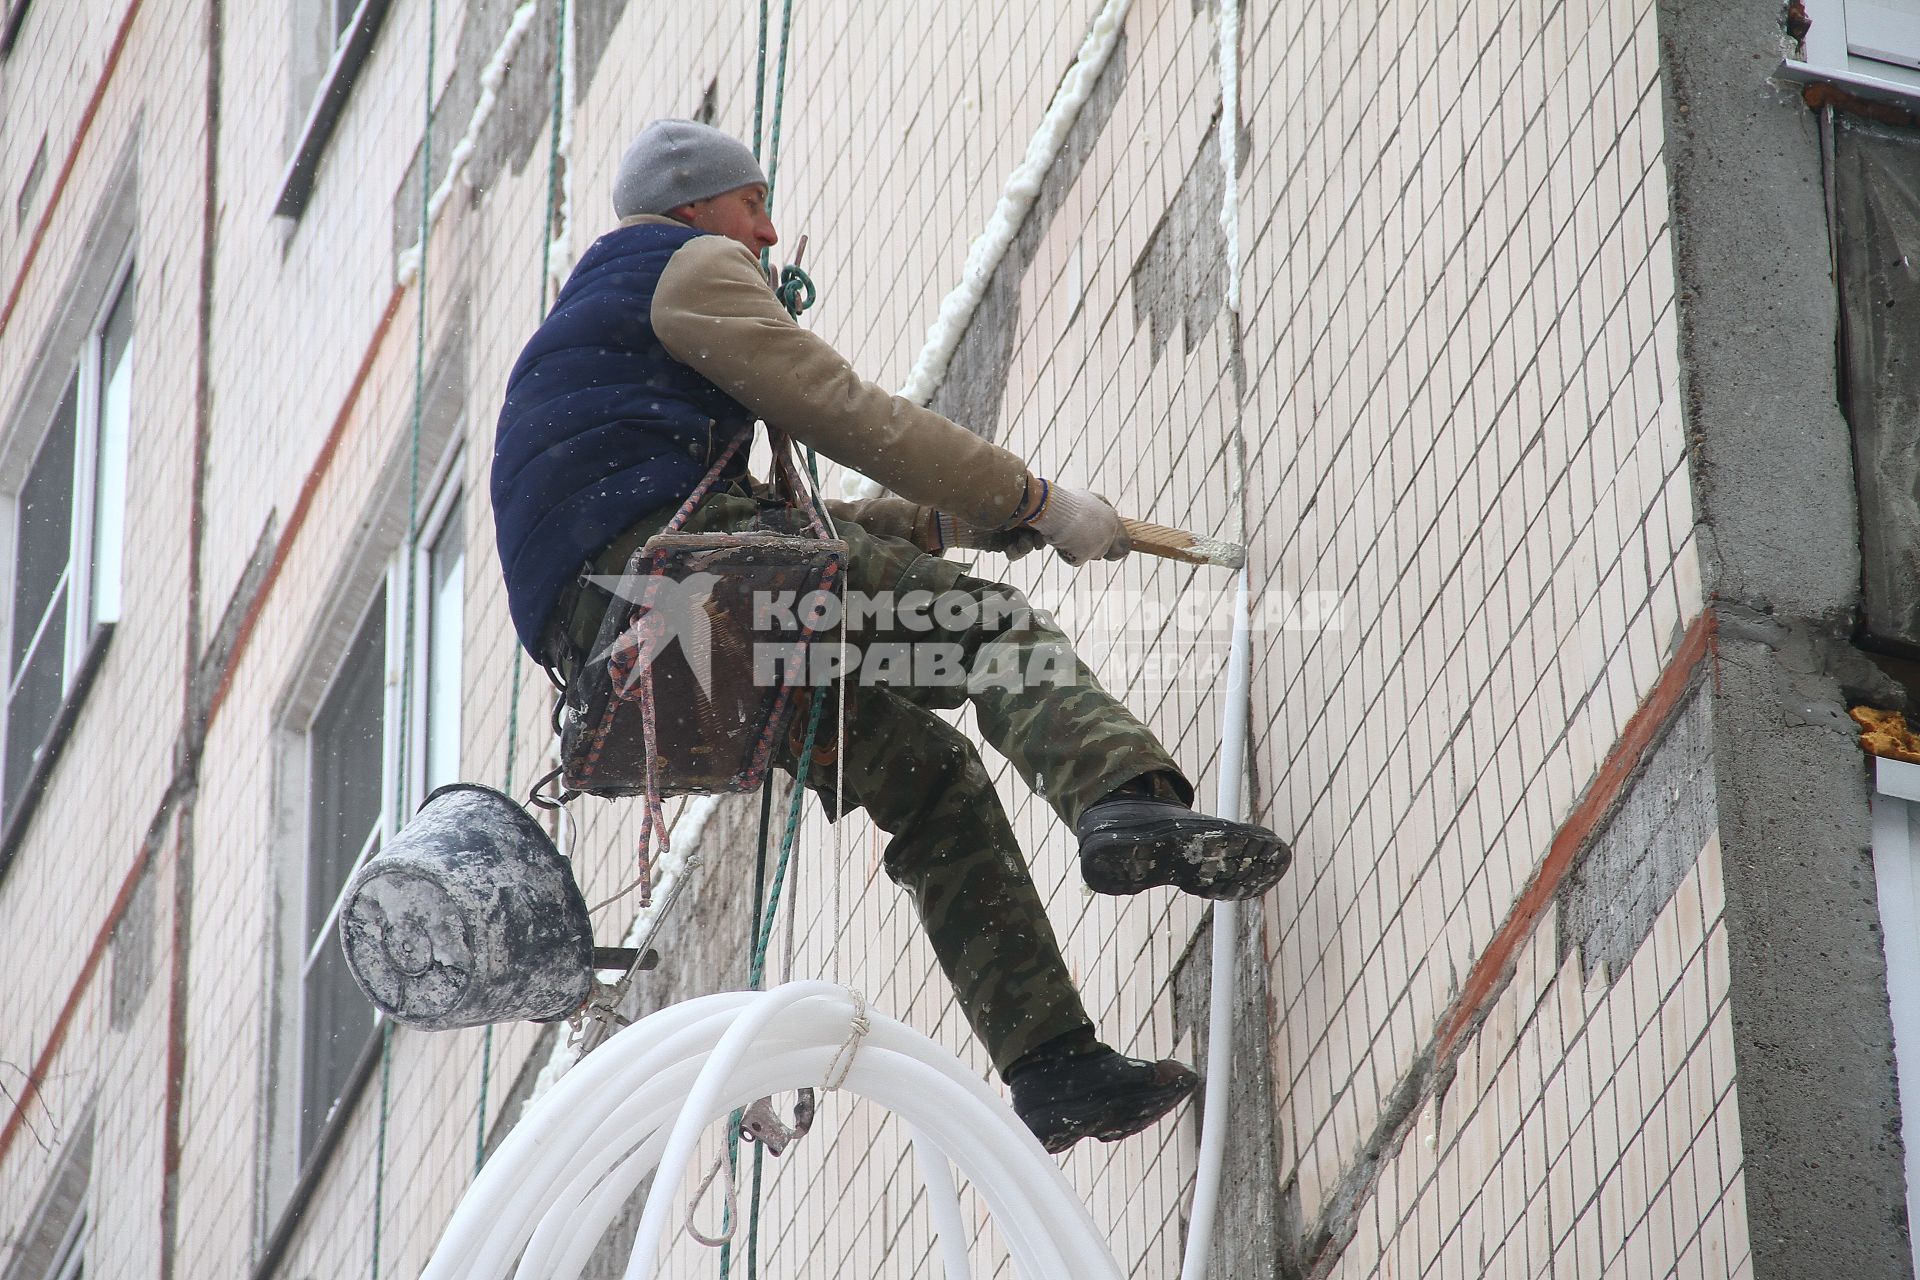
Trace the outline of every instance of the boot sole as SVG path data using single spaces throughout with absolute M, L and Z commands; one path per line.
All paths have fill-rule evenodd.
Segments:
M 1021 1117 L 1050 1154 L 1061 1154 L 1086 1137 L 1110 1143 L 1137 1134 L 1158 1122 L 1195 1091 L 1200 1077 L 1191 1071 L 1184 1072 L 1167 1084 L 1146 1090 L 1128 1100 L 1130 1104 L 1124 1117 L 1114 1115 L 1115 1104 L 1100 1105 L 1090 1100 L 1041 1109 L 1038 1113 Z
M 1242 900 L 1259 896 L 1275 885 L 1291 866 L 1291 851 L 1284 841 L 1260 828 L 1193 815 L 1151 822 L 1122 831 L 1092 832 L 1081 841 L 1083 878 L 1094 891 L 1122 897 L 1165 885 L 1212 900 Z

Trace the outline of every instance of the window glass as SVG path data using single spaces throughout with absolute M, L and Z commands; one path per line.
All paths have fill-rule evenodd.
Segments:
M 15 561 L 11 669 L 18 672 L 43 626 L 46 614 L 68 572 L 71 549 L 75 430 L 79 382 L 75 375 L 18 494 L 15 534 Z
M 49 1280 L 83 1280 L 86 1273 L 85 1266 L 86 1245 L 89 1232 L 89 1226 L 87 1206 L 82 1204 L 75 1221 L 61 1247 L 60 1253 L 49 1275 Z
M 78 411 L 79 379 L 76 374 L 28 471 L 16 501 L 14 584 L 10 643 L 4 775 L 0 782 L 0 810 L 10 813 L 44 747 L 63 700 L 67 676 L 67 616 L 72 534 L 72 507 L 75 461 L 75 419 Z
M 95 496 L 92 547 L 93 619 L 100 622 L 119 621 L 120 611 L 128 436 L 131 410 L 133 293 L 130 276 L 110 311 L 99 338 L 100 388 L 96 428 Z
M 385 591 L 379 593 L 340 664 L 315 717 L 309 736 L 309 814 L 303 986 L 300 1158 L 304 1160 L 350 1080 L 352 1070 L 375 1032 L 374 1010 L 354 984 L 337 940 L 337 902 L 355 866 L 378 846 L 382 816 L 386 617 Z
M 454 499 L 427 554 L 425 757 L 425 784 L 427 791 L 458 780 L 461 722 L 464 550 L 464 498 Z
M 1847 50 L 1854 55 L 1909 68 L 1920 68 L 1920 8 L 1915 7 L 1912 0 L 1846 0 Z
M 11 814 L 41 754 L 62 704 L 64 693 L 64 650 L 66 642 L 66 594 L 64 586 L 50 607 L 33 652 L 16 674 L 8 698 L 4 790 L 4 810 Z

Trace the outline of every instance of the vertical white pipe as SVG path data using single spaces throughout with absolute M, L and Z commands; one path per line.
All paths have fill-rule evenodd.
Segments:
M 1211 983 L 1203 1122 L 1193 1203 L 1181 1274 L 1182 1280 L 1206 1280 L 1224 1161 L 1233 1055 L 1233 1009 L 1237 996 L 1236 950 L 1239 932 L 1239 903 L 1232 901 L 1216 902 L 1212 917 Z M 1237 585 L 1223 715 L 1216 810 L 1219 817 L 1242 820 L 1242 789 L 1250 700 L 1249 574 L 1243 567 Z
M 1223 1169 L 1232 1076 L 1234 1007 L 1237 999 L 1236 951 L 1240 932 L 1238 902 L 1218 902 L 1213 910 L 1208 1044 L 1202 1130 L 1191 1217 L 1183 1260 L 1181 1280 L 1204 1280 L 1208 1272 Z M 1238 343 L 1241 296 L 1242 253 L 1239 224 L 1239 88 L 1240 0 L 1220 0 L 1217 60 L 1221 79 L 1222 105 L 1219 141 L 1223 188 L 1220 218 L 1226 242 L 1227 306 Z M 1249 571 L 1243 566 L 1238 579 L 1223 713 L 1216 814 L 1234 821 L 1244 820 L 1242 786 L 1250 704 Z M 1241 507 L 1241 541 L 1247 541 L 1245 475 L 1235 478 Z M 1244 466 L 1244 439 L 1236 439 L 1235 458 Z M 1242 428 L 1236 416 L 1235 436 Z

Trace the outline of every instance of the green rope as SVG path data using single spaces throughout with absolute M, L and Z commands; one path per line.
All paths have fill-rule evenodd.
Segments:
M 825 699 L 817 690 L 812 700 L 803 748 L 794 770 L 795 781 L 785 829 L 771 887 L 762 910 L 760 886 L 764 881 L 771 813 L 771 781 L 763 788 L 759 843 L 759 875 L 757 879 L 754 917 L 756 926 L 749 966 L 749 989 L 760 990 L 764 985 L 767 953 L 799 824 L 801 803 L 810 769 Z M 757 1278 L 760 1198 L 764 1149 L 756 1143 L 752 1192 L 749 1208 L 748 1263 L 749 1280 Z M 730 1116 L 727 1134 L 727 1158 L 731 1171 L 737 1174 L 739 1134 L 743 1113 L 737 1110 Z M 732 1250 L 730 1242 L 722 1246 L 720 1256 L 720 1280 L 729 1280 Z M 725 1222 L 731 1226 L 730 1213 Z
M 784 0 L 782 17 L 780 50 L 776 71 L 776 81 L 771 133 L 768 149 L 768 208 L 771 209 L 778 168 L 787 62 L 792 21 L 793 0 Z M 765 40 L 764 11 L 766 0 L 762 0 L 763 19 L 761 43 L 764 51 Z M 760 73 L 760 81 L 763 87 L 765 74 L 763 51 Z
M 539 319 L 544 320 L 547 311 L 551 264 L 552 232 L 558 198 L 557 194 L 559 150 L 564 104 L 564 63 L 569 0 L 557 0 L 555 13 L 553 86 L 545 210 L 540 252 Z M 510 795 L 514 786 L 517 758 L 517 708 L 522 694 L 524 653 L 516 641 L 512 647 L 511 681 L 502 791 Z M 483 1032 L 478 1105 L 477 1104 L 474 1166 L 476 1177 L 485 1163 L 489 1091 L 494 1029 L 490 1023 Z
M 799 824 L 802 804 L 822 713 L 825 703 L 824 690 L 815 690 L 803 749 L 795 770 L 795 780 L 786 826 L 765 911 L 750 963 L 749 986 L 758 991 L 764 984 L 766 957 Z
M 761 156 L 763 133 L 762 127 L 765 98 L 765 71 L 768 49 L 768 0 L 759 0 L 759 12 L 757 48 L 758 68 L 756 79 L 752 149 L 756 160 Z
M 812 306 L 817 299 L 817 289 L 810 276 L 797 265 L 789 264 L 783 267 L 776 293 L 783 306 L 797 319 L 800 314 Z
M 390 1113 L 390 1095 L 392 1022 L 382 1021 L 381 1026 L 380 1104 L 377 1129 L 375 1175 L 375 1199 L 372 1229 L 371 1264 L 372 1277 L 378 1279 L 381 1263 L 382 1210 L 386 1169 L 386 1152 Z
M 756 991 L 764 986 L 767 953 L 800 820 L 801 807 L 825 699 L 817 690 L 813 699 L 772 886 L 762 903 L 771 815 L 771 781 L 763 788 L 754 910 L 755 933 L 749 967 L 749 986 Z M 784 0 L 776 75 L 771 133 L 766 137 L 768 186 L 766 208 L 772 209 L 778 167 L 788 51 L 792 24 L 793 0 Z M 817 302 L 818 290 L 810 276 L 795 263 L 782 268 L 774 293 L 794 319 Z M 768 0 L 760 0 L 757 45 L 758 62 L 755 89 L 753 149 L 756 160 L 762 156 L 769 18 Z M 749 1208 L 747 1266 L 749 1280 L 757 1280 L 764 1148 L 756 1143 Z M 729 1121 L 726 1157 L 732 1174 L 737 1176 L 739 1134 L 742 1112 L 735 1111 Z M 731 1242 L 720 1248 L 720 1280 L 728 1280 L 732 1257 Z M 807 465 L 817 487 L 819 480 L 814 450 L 807 450 Z M 764 249 L 760 255 L 763 271 L 769 266 L 769 253 Z M 729 1201 L 728 1227 L 732 1221 Z
M 414 284 L 417 291 L 414 392 L 410 426 L 407 522 L 402 574 L 404 599 L 403 651 L 394 770 L 396 775 L 393 794 L 404 802 L 409 777 L 411 701 L 414 673 L 414 633 L 417 603 L 414 561 L 418 545 L 421 435 L 424 417 L 428 276 L 432 166 L 432 138 L 436 73 L 438 0 L 429 0 L 422 141 L 421 145 L 419 265 Z M 372 1280 L 380 1278 L 387 1144 L 390 1116 L 390 1088 L 393 1030 L 391 1022 L 381 1022 L 381 1092 L 376 1141 L 374 1197 L 370 1267 Z
M 762 1184 L 765 1148 L 757 1143 L 754 1150 L 749 1218 L 747 1253 L 749 1279 L 758 1276 L 759 1231 L 761 1216 Z

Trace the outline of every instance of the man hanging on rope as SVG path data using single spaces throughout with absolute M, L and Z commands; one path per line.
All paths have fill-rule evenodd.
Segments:
M 587 577 L 619 574 L 633 551 L 663 526 L 731 440 L 760 420 L 902 495 L 831 507 L 849 549 L 846 590 L 872 598 L 923 590 L 935 599 L 1020 600 L 1012 588 L 970 576 L 937 554 L 948 547 L 1019 553 L 1044 542 L 1072 563 L 1125 557 L 1130 547 L 1116 512 L 1097 495 L 1037 478 L 1015 454 L 862 379 L 831 347 L 788 317 L 757 259 L 776 242 L 765 177 L 751 151 L 733 138 L 697 122 L 663 119 L 643 129 L 624 155 L 613 192 L 620 225 L 589 248 L 515 366 L 499 422 L 491 488 L 511 614 L 524 647 L 564 675 L 589 656 L 610 598 Z M 1098 892 L 1127 895 L 1165 884 L 1212 899 L 1254 897 L 1286 871 L 1291 853 L 1273 832 L 1192 812 L 1193 787 L 1149 730 L 1101 688 L 1044 614 L 980 607 L 952 628 L 922 614 L 911 628 L 883 619 L 849 627 L 850 642 L 903 638 L 963 653 L 968 669 L 1047 670 L 1044 681 L 847 682 L 846 804 L 862 806 L 890 838 L 883 865 L 909 892 L 962 1006 L 1010 1089 L 1016 1110 L 1052 1152 L 1090 1135 L 1110 1141 L 1144 1129 L 1192 1091 L 1197 1076 L 1179 1062 L 1131 1060 L 1101 1042 L 1080 1000 L 1010 825 L 976 749 L 933 711 L 972 703 L 982 734 L 1077 834 L 1084 881 Z M 717 534 L 798 521 L 734 461 L 683 529 Z

